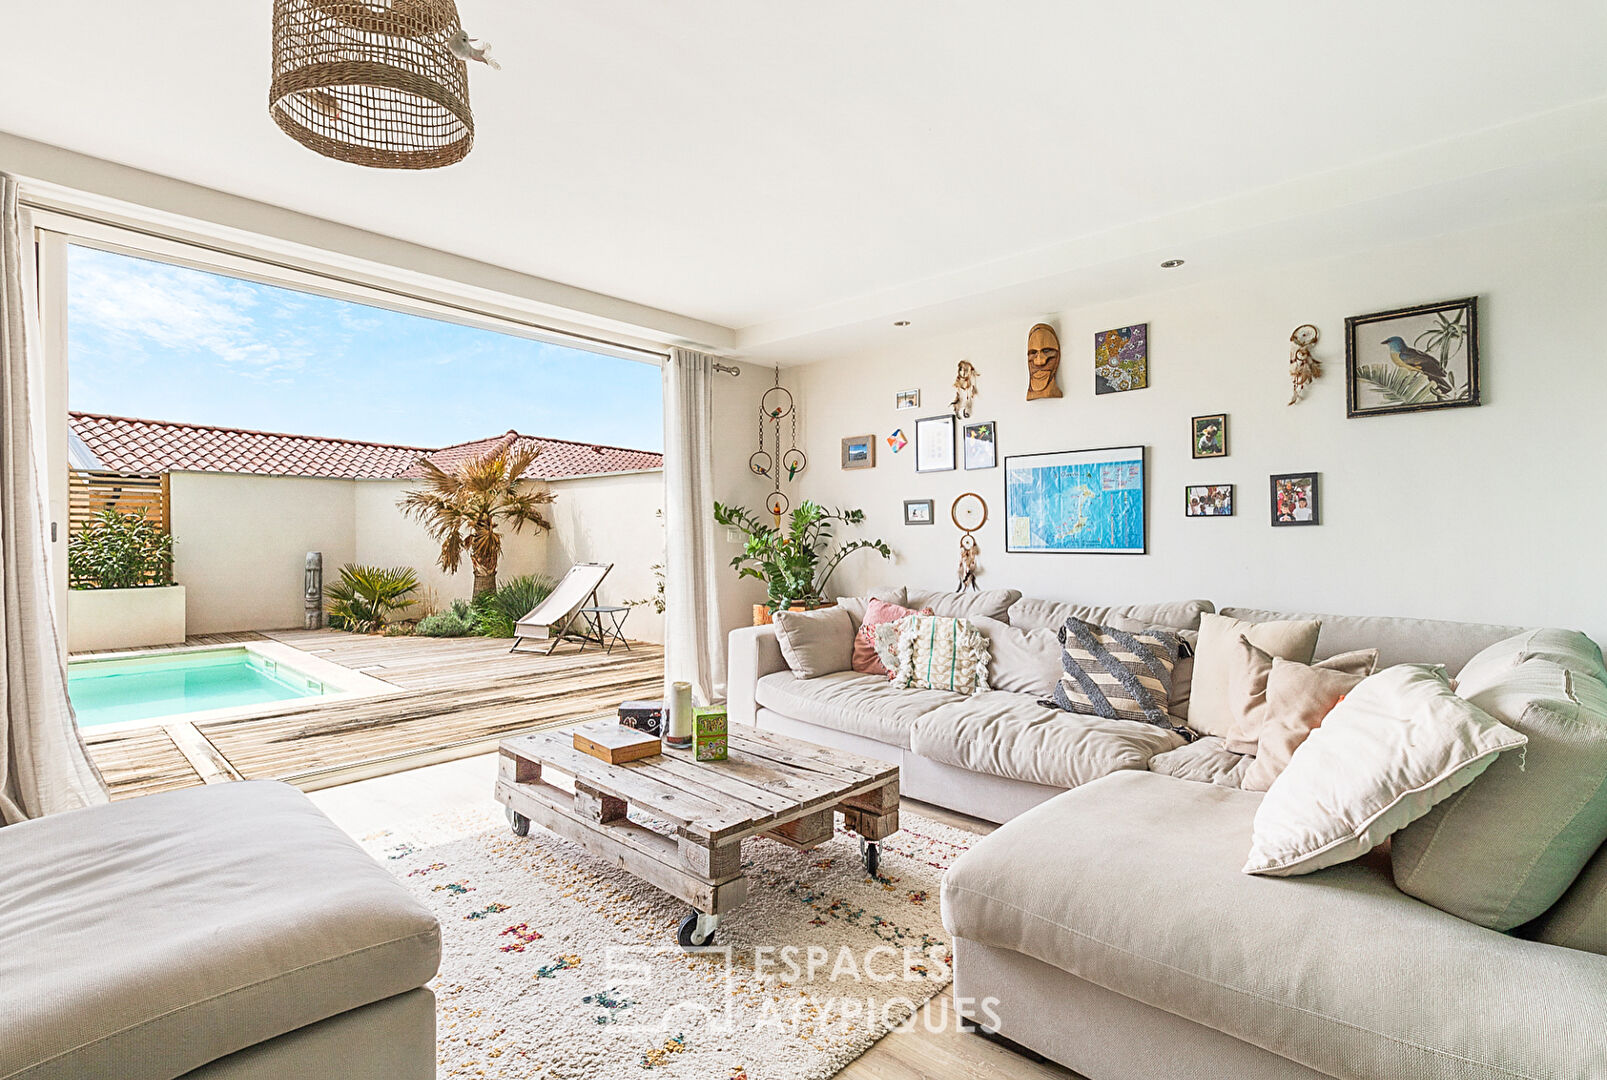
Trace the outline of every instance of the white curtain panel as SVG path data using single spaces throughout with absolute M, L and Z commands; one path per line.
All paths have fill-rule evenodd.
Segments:
M 667 550 L 665 590 L 666 679 L 691 682 L 695 696 L 706 704 L 725 700 L 725 658 L 717 598 L 712 437 L 713 356 L 675 347 L 664 365 L 663 384 Z
M 0 574 L 0 674 L 4 680 L 0 703 L 0 822 L 6 824 L 107 801 L 107 790 L 84 747 L 66 693 L 66 676 L 53 607 L 45 544 L 43 499 L 32 434 L 29 359 L 36 344 L 36 299 L 33 293 L 33 245 L 20 228 L 17 181 L 0 173 Z

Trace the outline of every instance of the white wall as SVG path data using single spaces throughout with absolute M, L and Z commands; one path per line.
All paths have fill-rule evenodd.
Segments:
M 545 508 L 555 527 L 548 535 L 546 573 L 556 578 L 578 562 L 602 562 L 614 564 L 598 593 L 603 604 L 619 604 L 653 598 L 659 584 L 652 567 L 665 561 L 665 534 L 661 512 L 664 493 L 662 472 L 655 471 L 554 481 L 550 486 L 558 501 Z M 663 642 L 663 617 L 649 604 L 635 606 L 625 621 L 626 632 L 634 639 Z
M 865 534 L 886 538 L 898 553 L 892 567 L 872 555 L 854 555 L 834 583 L 843 594 L 888 580 L 953 586 L 959 533 L 949 521 L 949 504 L 964 490 L 982 493 L 991 515 L 981 537 L 981 587 L 1015 587 L 1031 595 L 1104 602 L 1203 597 L 1223 604 L 1568 626 L 1607 642 L 1607 590 L 1599 556 L 1607 519 L 1601 435 L 1607 411 L 1607 364 L 1600 325 L 1607 296 L 1607 208 L 1600 206 L 1342 258 L 1063 311 L 1054 317 L 1063 347 L 1062 400 L 1025 402 L 1025 340 L 1037 313 L 1015 314 L 988 327 L 784 371 L 784 381 L 801 385 L 810 470 L 802 489 L 817 501 L 866 509 Z M 1149 447 L 1149 555 L 1004 554 L 1003 455 L 1127 444 Z M 1484 406 L 1424 414 L 1345 419 L 1344 317 L 1474 294 L 1479 296 Z M 981 369 L 981 393 L 972 419 L 997 421 L 1001 467 L 986 471 L 915 474 L 913 444 L 897 456 L 881 441 L 874 470 L 844 472 L 837 465 L 841 437 L 902 427 L 913 440 L 913 419 L 946 411 L 956 363 L 963 358 Z M 1150 389 L 1096 398 L 1091 387 L 1093 333 L 1138 322 L 1150 324 Z M 1320 471 L 1323 525 L 1272 529 L 1268 521 L 1270 473 Z M 1288 336 L 1306 321 L 1318 325 L 1325 373 L 1302 404 L 1288 407 Z M 1234 482 L 1239 510 L 1234 518 L 1185 519 L 1182 508 L 1184 485 Z M 1190 417 L 1228 412 L 1231 457 L 1191 460 Z M 906 528 L 900 504 L 906 498 L 933 498 L 939 525 Z M 922 409 L 895 413 L 893 395 L 908 386 L 922 389 Z M 1183 281 L 1156 270 L 1157 285 Z
M 741 364 L 742 374 L 738 377 L 715 373 L 712 404 L 714 424 L 713 449 L 716 497 L 719 501 L 740 504 L 762 514 L 772 483 L 751 473 L 747 461 L 757 447 L 757 424 L 762 394 L 773 385 L 774 368 L 752 364 Z M 741 543 L 727 539 L 724 530 L 716 528 L 716 556 L 722 570 L 719 580 L 718 599 L 724 630 L 752 624 L 752 606 L 765 600 L 764 586 L 752 579 L 738 579 L 735 570 L 723 569 L 741 550 Z M 797 481 L 782 486 L 794 506 L 808 489 L 809 474 L 807 470 Z M 836 468 L 834 456 L 823 466 L 809 449 L 813 469 Z M 805 431 L 800 427 L 800 440 Z
M 192 635 L 242 630 L 298 627 L 303 624 L 303 578 L 306 552 L 323 551 L 326 575 L 357 557 L 353 482 L 345 480 L 180 472 L 171 477 L 171 529 L 174 536 L 174 577 L 186 590 L 187 632 Z

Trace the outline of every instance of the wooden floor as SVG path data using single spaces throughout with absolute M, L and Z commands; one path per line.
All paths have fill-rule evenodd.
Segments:
M 504 735 L 612 712 L 622 700 L 662 696 L 663 652 L 660 646 L 633 642 L 631 650 L 577 652 L 568 644 L 551 657 L 532 652 L 508 653 L 508 640 L 366 636 L 326 630 L 217 635 L 189 639 L 187 645 L 208 646 L 254 639 L 274 640 L 392 684 L 396 692 L 348 701 L 293 700 L 268 706 L 247 718 L 195 723 L 171 721 L 144 728 L 84 733 L 92 755 L 112 789 L 114 799 L 239 778 L 287 780 L 308 790 L 490 750 Z

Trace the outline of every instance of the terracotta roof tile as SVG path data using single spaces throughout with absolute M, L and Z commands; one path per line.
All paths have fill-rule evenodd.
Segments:
M 547 480 L 662 468 L 664 456 L 660 453 L 524 435 L 514 432 L 437 449 L 74 412 L 69 414 L 70 431 L 107 470 L 131 472 L 202 471 L 357 479 L 413 478 L 422 475 L 417 463 L 425 457 L 447 471 L 503 442 L 537 444 L 543 448 L 529 475 Z

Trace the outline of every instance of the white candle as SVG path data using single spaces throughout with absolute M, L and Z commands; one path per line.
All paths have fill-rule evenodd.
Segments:
M 692 699 L 692 688 L 689 682 L 677 681 L 672 684 L 667 733 L 664 740 L 666 745 L 675 748 L 686 748 L 691 746 L 693 738 L 694 715 Z

